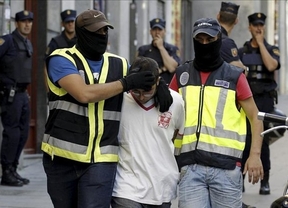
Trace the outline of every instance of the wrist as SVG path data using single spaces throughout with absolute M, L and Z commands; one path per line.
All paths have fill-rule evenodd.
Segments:
M 121 83 L 123 88 L 123 92 L 124 92 L 128 91 L 127 86 L 127 82 L 125 78 L 126 77 L 119 79 L 120 83 Z

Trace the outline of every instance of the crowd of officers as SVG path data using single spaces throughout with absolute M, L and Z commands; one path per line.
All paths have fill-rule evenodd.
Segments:
M 16 186 L 22 186 L 29 183 L 29 179 L 21 177 L 17 172 L 20 155 L 28 138 L 30 112 L 29 103 L 29 96 L 27 92 L 27 87 L 31 82 L 31 75 L 33 48 L 31 43 L 27 37 L 31 32 L 33 21 L 33 13 L 25 10 L 15 14 L 15 24 L 16 28 L 11 34 L 0 37 L 0 85 L 1 119 L 3 127 L 1 151 L 1 158 L 2 172 L 1 185 Z M 251 39 L 245 42 L 239 49 L 233 40 L 229 36 L 234 27 L 238 22 L 238 10 L 240 6 L 229 2 L 222 2 L 217 19 L 222 28 L 219 34 L 222 40 L 221 49 L 221 60 L 240 68 L 245 74 L 253 95 L 254 99 L 259 111 L 270 113 L 274 111 L 277 98 L 277 84 L 275 80 L 275 70 L 280 69 L 280 55 L 278 46 L 268 44 L 265 38 L 265 25 L 266 15 L 260 12 L 248 15 L 248 27 L 251 34 Z M 155 18 L 150 21 L 150 32 L 152 39 L 151 43 L 139 47 L 136 56 L 153 58 L 159 66 L 159 73 L 168 86 L 181 63 L 179 49 L 175 45 L 165 42 L 166 21 L 160 18 Z M 56 49 L 76 47 L 84 56 L 93 51 L 101 55 L 102 48 L 106 50 L 107 40 L 100 36 L 96 36 L 99 46 L 97 50 L 89 48 L 89 44 L 77 40 L 75 29 L 75 22 L 77 15 L 76 10 L 66 10 L 61 13 L 62 25 L 64 29 L 61 34 L 51 39 L 46 51 L 45 59 Z M 260 186 L 259 194 L 270 194 L 269 177 L 270 168 L 269 135 L 263 138 L 261 157 L 264 173 Z M 243 153 L 242 168 L 249 157 L 252 133 L 250 124 L 247 119 L 246 145 Z M 96 21 L 89 19 L 88 13 L 83 13 L 78 18 L 78 26 L 82 24 L 85 29 L 85 37 L 90 38 L 94 35 L 87 30 L 91 29 L 88 25 L 89 21 Z M 199 67 L 208 66 L 203 63 L 206 59 L 204 50 L 203 56 L 197 57 Z M 98 18 L 96 13 L 97 24 L 107 21 L 105 16 Z M 51 87 L 46 81 L 47 92 L 57 93 Z M 217 54 L 217 46 L 211 48 L 210 56 Z M 100 31 L 108 37 L 108 28 L 113 29 L 113 26 L 107 23 L 107 31 Z M 123 79 L 120 83 L 127 89 L 127 80 Z M 47 70 L 46 63 L 44 67 L 45 75 L 45 81 L 50 80 L 46 79 Z M 87 48 L 81 50 L 81 44 L 87 44 Z M 194 41 L 195 51 L 199 41 Z M 203 20 L 202 24 L 210 24 L 209 21 Z M 180 82 L 188 78 L 184 76 L 180 78 Z M 52 152 L 47 146 L 45 152 Z M 48 128 L 52 128 L 53 123 L 49 123 Z M 49 96 L 49 100 L 57 98 Z M 249 207 L 249 205 L 242 204 L 243 207 Z M 79 29 L 78 34 L 83 34 Z M 243 191 L 246 191 L 243 184 Z M 99 27 L 97 31 L 103 29 Z M 93 72 L 93 76 L 98 73 Z M 57 83 L 54 88 L 58 88 Z

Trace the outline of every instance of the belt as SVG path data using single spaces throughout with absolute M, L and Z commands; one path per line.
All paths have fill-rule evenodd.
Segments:
M 8 91 L 12 88 L 14 88 L 15 92 L 25 92 L 27 89 L 27 87 L 23 87 L 15 86 L 17 87 L 6 85 L 8 86 L 2 86 L 1 88 L 6 91 Z
M 15 90 L 17 92 L 24 92 L 28 89 L 25 87 L 16 87 Z
M 272 79 L 271 75 L 266 74 L 262 73 L 253 72 L 251 73 L 250 71 L 247 77 L 248 78 L 264 79 Z

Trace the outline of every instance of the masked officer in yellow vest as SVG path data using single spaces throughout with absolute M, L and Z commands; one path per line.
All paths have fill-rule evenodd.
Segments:
M 128 67 L 127 59 L 114 54 L 105 52 L 108 40 L 108 31 L 113 28 L 102 12 L 95 10 L 87 10 L 78 15 L 75 21 L 75 26 L 77 38 L 77 42 L 74 47 L 54 50 L 47 60 L 49 95 L 49 115 L 42 144 L 44 169 L 47 175 L 47 182 L 48 192 L 55 208 L 88 207 L 109 207 L 110 204 L 118 159 L 118 135 L 123 97 L 123 93 L 135 88 L 150 91 L 155 79 L 152 73 L 147 71 L 126 75 Z M 156 96 L 162 112 L 167 111 L 172 103 L 172 99 L 167 85 L 163 82 Z
M 179 208 L 202 207 L 225 208 L 236 207 L 238 208 L 242 206 L 242 177 L 241 166 L 244 165 L 244 171 L 249 173 L 249 182 L 256 183 L 263 178 L 263 170 L 260 158 L 262 139 L 260 135 L 263 129 L 262 122 L 257 119 L 257 115 L 258 111 L 245 76 L 242 69 L 223 61 L 220 52 L 222 42 L 221 37 L 221 27 L 217 20 L 209 18 L 203 18 L 198 20 L 194 23 L 193 34 L 193 39 L 195 55 L 195 59 L 184 64 L 177 68 L 176 73 L 170 84 L 171 88 L 180 92 L 185 102 L 186 115 L 186 119 L 183 139 L 175 139 L 175 145 L 178 165 L 181 170 L 181 176 L 179 184 Z M 246 114 L 253 127 L 252 147 L 246 164 L 241 164 L 242 154 L 245 146 L 246 132 Z

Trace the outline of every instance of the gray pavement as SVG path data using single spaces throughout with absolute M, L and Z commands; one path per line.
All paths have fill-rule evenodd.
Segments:
M 22 187 L 16 187 L 0 186 L 0 208 L 54 208 L 47 193 L 46 186 L 46 176 L 43 169 L 41 154 L 37 155 L 24 155 L 23 168 L 19 172 L 22 176 L 30 179 L 30 184 Z M 269 208 L 271 203 L 277 198 L 281 196 L 283 193 L 284 188 L 288 179 L 288 150 L 288 131 L 284 137 L 274 143 L 270 146 L 271 156 L 271 162 L 272 166 L 270 174 L 270 180 L 271 194 L 265 196 L 259 195 L 259 183 L 254 185 L 250 184 L 246 178 L 245 185 L 246 190 L 243 194 L 243 201 L 248 204 L 256 206 L 258 208 Z M 279 98 L 279 103 L 277 107 L 283 111 L 288 115 L 288 95 L 281 95 Z M 173 201 L 172 208 L 177 208 L 177 200 Z M 232 204 L 230 208 L 233 208 Z

